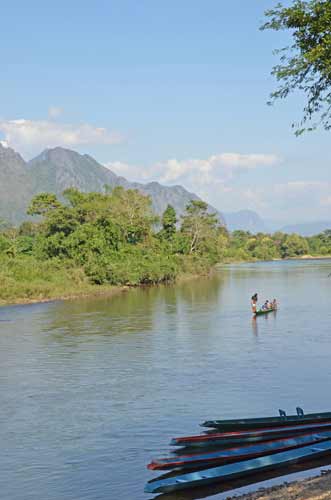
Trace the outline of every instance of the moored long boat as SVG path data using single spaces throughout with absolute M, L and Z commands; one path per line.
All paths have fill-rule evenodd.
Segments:
M 314 459 L 326 455 L 331 454 L 331 441 L 329 440 L 316 444 L 307 445 L 300 448 L 252 459 L 241 461 L 235 463 L 193 472 L 186 474 L 182 474 L 166 478 L 158 478 L 147 483 L 145 491 L 149 493 L 163 493 L 215 483 L 232 479 L 255 473 L 283 467 L 291 464 Z
M 281 428 L 277 427 L 273 428 L 267 428 L 257 429 L 250 431 L 222 432 L 209 434 L 205 434 L 173 438 L 170 443 L 172 446 L 193 447 L 209 447 L 256 442 L 263 441 L 291 436 L 308 432 L 321 432 L 327 430 L 331 430 L 331 421 L 330 421 L 319 424 L 310 424 L 298 426 L 289 426 Z
M 331 439 L 331 431 L 318 434 L 309 433 L 283 439 L 276 439 L 256 444 L 252 444 L 239 447 L 223 449 L 223 450 L 200 454 L 182 455 L 175 457 L 170 457 L 155 459 L 147 466 L 150 470 L 165 470 L 177 468 L 208 467 L 217 464 L 226 464 L 257 457 L 277 453 L 281 451 L 286 451 L 304 446 L 310 444 L 322 442 Z
M 204 427 L 219 429 L 226 431 L 235 430 L 241 430 L 258 428 L 269 427 L 279 427 L 291 425 L 313 424 L 327 421 L 331 421 L 331 412 L 325 412 L 321 413 L 317 413 L 293 415 L 276 417 L 253 418 L 218 420 L 210 420 L 206 421 L 201 424 Z

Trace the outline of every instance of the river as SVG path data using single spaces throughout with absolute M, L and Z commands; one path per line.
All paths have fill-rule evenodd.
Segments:
M 0 438 L 1 442 L 0 469 L 1 497 L 7 500 L 146 500 L 153 496 L 143 493 L 144 483 L 157 475 L 145 468 L 152 457 L 165 455 L 169 450 L 168 443 L 171 437 L 199 433 L 199 423 L 206 419 L 245 416 L 276 415 L 279 407 L 293 414 L 297 405 L 308 411 L 330 411 L 331 354 L 331 260 L 309 260 L 220 266 L 211 278 L 201 278 L 176 285 L 132 290 L 114 297 L 0 308 Z M 257 290 L 262 298 L 278 298 L 280 311 L 252 320 L 249 297 Z M 224 498 L 217 494 L 212 498 Z

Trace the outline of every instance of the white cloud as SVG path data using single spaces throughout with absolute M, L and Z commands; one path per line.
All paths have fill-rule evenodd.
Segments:
M 180 184 L 190 191 L 194 192 L 221 210 L 236 203 L 240 209 L 248 204 L 251 208 L 256 205 L 254 201 L 255 196 L 254 191 L 237 189 L 235 180 L 243 173 L 257 168 L 272 167 L 280 163 L 280 159 L 276 155 L 270 154 L 221 153 L 204 159 L 195 158 L 180 160 L 175 158 L 155 163 L 147 167 L 119 162 L 109 163 L 105 165 L 117 174 L 132 180 L 143 182 L 157 181 L 169 185 Z M 265 206 L 263 202 L 258 202 L 257 205 L 260 209 Z
M 289 181 L 289 182 L 267 185 L 263 187 L 255 187 L 251 189 L 250 197 L 246 197 L 245 191 L 241 191 L 241 201 L 243 205 L 247 199 L 247 203 L 251 203 L 251 208 L 257 210 L 261 215 L 270 219 L 276 218 L 286 223 L 290 222 L 311 221 L 318 219 L 330 220 L 331 190 L 331 183 L 318 181 Z
M 301 193 L 307 193 L 305 192 L 324 190 L 328 185 L 324 183 L 319 181 L 288 181 L 290 182 L 275 185 L 275 189 L 279 194 L 286 195 L 297 195 Z
M 276 155 L 268 154 L 251 154 L 229 153 L 216 154 L 204 159 L 193 159 L 179 160 L 175 158 L 159 162 L 147 167 L 117 162 L 108 163 L 106 166 L 118 174 L 137 180 L 157 180 L 163 183 L 170 184 L 179 183 L 194 184 L 198 183 L 203 184 L 208 184 L 215 181 L 222 182 L 228 181 L 235 175 L 241 171 L 253 169 L 259 167 L 269 167 L 277 164 L 281 161 Z
M 54 106 L 50 106 L 48 110 L 48 117 L 51 119 L 55 119 L 59 117 L 63 112 L 62 108 Z
M 20 151 L 31 151 L 58 146 L 70 146 L 104 144 L 109 145 L 118 143 L 122 141 L 121 135 L 116 132 L 113 132 L 101 127 L 96 127 L 86 123 L 76 125 L 70 124 L 66 124 L 45 120 L 37 121 L 22 119 L 16 120 L 0 120 L 0 131 L 4 136 L 5 141 L 12 147 Z
M 331 195 L 328 195 L 330 196 L 322 197 L 321 201 L 321 205 L 329 208 L 331 205 Z M 331 189 L 330 190 L 331 192 Z
M 257 211 L 263 217 L 270 219 L 281 219 L 285 225 L 288 221 L 295 222 L 322 219 L 330 219 L 331 193 L 331 183 L 325 182 L 300 180 L 276 183 L 268 182 L 269 177 L 266 169 L 261 174 L 257 172 L 244 179 L 239 179 L 244 172 L 252 172 L 252 169 L 277 167 L 281 163 L 281 159 L 271 154 L 258 154 L 222 153 L 204 159 L 170 160 L 156 163 L 147 167 L 119 162 L 110 163 L 106 165 L 116 173 L 129 179 L 144 182 L 155 180 L 167 184 L 181 184 L 187 189 L 196 193 L 220 210 L 227 211 L 234 211 L 246 208 Z M 256 184 L 257 177 L 260 182 Z

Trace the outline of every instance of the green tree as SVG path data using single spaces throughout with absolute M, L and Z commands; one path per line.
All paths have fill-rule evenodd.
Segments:
M 245 247 L 248 242 L 253 236 L 249 231 L 240 230 L 236 230 L 232 232 L 231 238 L 231 242 L 232 246 L 237 248 L 241 248 Z
M 129 243 L 135 244 L 143 241 L 151 235 L 153 225 L 158 222 L 158 217 L 153 214 L 152 209 L 151 197 L 142 195 L 138 190 L 131 189 L 127 190 L 121 187 L 115 187 L 112 191 L 108 198 L 110 202 L 110 210 L 119 225 L 122 227 L 125 240 Z
M 11 244 L 9 240 L 2 234 L 0 234 L 0 254 L 6 253 L 9 248 L 10 248 Z
M 40 224 L 29 221 L 25 221 L 19 226 L 18 231 L 19 236 L 26 236 L 33 237 L 37 235 L 39 233 L 40 229 Z
M 267 235 L 262 234 L 258 239 L 255 247 L 252 253 L 253 257 L 259 260 L 271 260 L 279 256 L 276 246 L 272 238 Z
M 296 234 L 291 234 L 286 236 L 282 243 L 280 247 L 281 254 L 282 258 L 295 257 L 302 255 L 307 254 L 309 250 L 308 242 L 305 238 Z
M 260 29 L 283 30 L 288 31 L 292 38 L 292 44 L 277 51 L 280 55 L 280 62 L 273 68 L 272 73 L 280 83 L 279 88 L 271 94 L 271 102 L 288 97 L 290 93 L 297 91 L 304 92 L 307 101 L 304 106 L 302 120 L 297 124 L 292 125 L 296 130 L 297 136 L 306 130 L 313 130 L 319 123 L 327 130 L 331 128 L 331 6 L 330 0 L 295 0 L 291 6 L 285 7 L 280 3 L 265 13 L 268 20 Z M 317 123 L 312 121 L 318 117 Z
M 188 252 L 189 254 L 206 251 L 208 254 L 208 249 L 217 245 L 217 228 L 219 224 L 218 218 L 215 213 L 208 213 L 208 204 L 199 200 L 192 200 L 188 205 L 184 216 L 182 216 L 181 232 L 188 238 Z
M 9 228 L 10 226 L 10 224 L 4 219 L 0 217 L 0 232 L 5 230 Z
M 55 194 L 51 193 L 40 193 L 33 198 L 28 208 L 27 213 L 30 215 L 45 215 L 50 211 L 60 207 L 61 205 L 57 198 Z
M 328 229 L 321 233 L 310 237 L 308 238 L 307 239 L 309 246 L 310 253 L 317 255 L 327 255 L 331 254 L 331 230 Z
M 177 218 L 175 209 L 170 205 L 168 205 L 162 216 L 161 223 L 162 221 L 162 226 L 161 235 L 164 239 L 169 240 L 173 239 L 174 236 L 176 232 L 176 228 Z

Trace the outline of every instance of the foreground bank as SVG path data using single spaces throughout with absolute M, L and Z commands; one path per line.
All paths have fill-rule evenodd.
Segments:
M 306 479 L 268 488 L 261 489 L 254 493 L 249 493 L 241 496 L 229 497 L 229 499 L 238 500 L 331 500 L 331 471 L 323 471 L 321 476 Z

